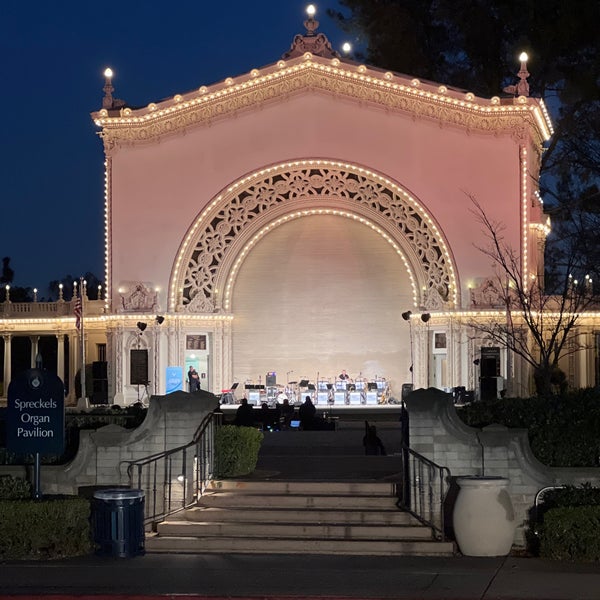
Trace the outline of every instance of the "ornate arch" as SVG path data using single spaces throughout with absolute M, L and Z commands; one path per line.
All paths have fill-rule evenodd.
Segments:
M 354 219 L 371 228 L 391 244 L 402 259 L 412 281 L 415 306 L 433 310 L 457 307 L 459 289 L 451 253 L 439 227 L 423 205 L 400 186 L 378 174 L 355 165 L 316 159 L 282 163 L 256 172 L 239 180 L 216 197 L 193 223 L 180 247 L 171 277 L 169 299 L 170 310 L 194 313 L 211 313 L 229 310 L 230 293 L 241 263 L 252 246 L 266 233 L 292 219 L 315 214 L 331 214 Z

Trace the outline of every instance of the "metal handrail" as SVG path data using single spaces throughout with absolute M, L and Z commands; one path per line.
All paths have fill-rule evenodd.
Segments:
M 446 497 L 450 487 L 451 471 L 447 468 L 437 464 L 416 452 L 406 445 L 402 445 L 401 450 L 402 457 L 401 482 L 398 486 L 398 508 L 408 512 L 421 522 L 431 528 L 436 536 L 443 541 L 446 539 L 445 529 L 444 506 Z
M 217 427 L 221 425 L 222 413 L 214 412 L 207 415 L 202 421 L 190 442 L 184 445 L 136 460 L 121 462 L 128 465 L 127 472 L 130 487 L 140 489 L 145 492 L 145 515 L 144 522 L 153 526 L 167 517 L 193 505 L 205 490 L 207 483 L 213 476 L 215 455 L 215 436 Z

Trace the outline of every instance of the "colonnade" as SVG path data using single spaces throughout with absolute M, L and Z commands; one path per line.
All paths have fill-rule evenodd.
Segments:
M 67 383 L 66 378 L 69 378 L 71 385 L 69 385 L 69 396 L 74 396 L 74 374 L 80 369 L 80 354 L 78 350 L 78 334 L 54 333 L 57 341 L 56 366 L 56 372 L 58 376 L 63 382 Z M 36 358 L 38 354 L 41 334 L 30 335 L 25 336 L 6 333 L 2 335 L 3 341 L 4 356 L 3 365 L 3 378 L 2 397 L 6 399 L 8 387 L 12 378 L 12 364 L 13 360 L 12 343 L 13 338 L 18 337 L 27 337 L 30 341 L 30 368 L 36 367 Z M 65 353 L 65 341 L 68 337 L 69 342 L 68 371 Z M 44 363 L 45 369 L 51 366 Z

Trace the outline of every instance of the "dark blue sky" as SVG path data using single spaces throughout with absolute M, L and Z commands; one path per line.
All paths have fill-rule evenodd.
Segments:
M 14 285 L 37 287 L 46 296 L 48 281 L 70 275 L 77 277 L 90 270 L 103 280 L 103 150 L 89 113 L 101 107 L 104 68 L 109 65 L 114 71 L 115 97 L 140 106 L 275 62 L 290 48 L 294 34 L 303 33 L 306 2 L 295 0 L 231 0 L 224 2 L 185 0 L 170 4 L 153 0 L 105 3 L 82 0 L 0 0 L 0 109 L 3 119 L 1 131 L 0 168 L 2 219 L 0 242 L 0 257 L 10 256 L 15 276 Z M 338 51 L 347 38 L 325 14 L 326 7 L 337 7 L 336 0 L 315 2 L 321 32 L 325 33 Z

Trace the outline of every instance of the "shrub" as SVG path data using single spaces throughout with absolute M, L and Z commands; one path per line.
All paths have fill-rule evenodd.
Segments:
M 89 520 L 90 512 L 89 500 L 77 497 L 63 497 L 40 500 L 0 500 L 0 559 L 47 559 L 77 556 L 90 553 L 92 549 Z
M 255 428 L 225 425 L 217 428 L 215 444 L 216 443 L 215 477 L 234 477 L 248 474 L 254 471 L 258 460 L 258 454 L 263 437 L 262 433 Z
M 502 399 L 479 402 L 457 409 L 460 418 L 468 425 L 479 428 L 495 423 L 510 427 L 527 429 L 532 452 L 543 463 L 550 466 L 579 467 L 598 466 L 600 454 L 600 394 L 595 389 L 582 389 L 564 395 L 551 398 L 525 398 Z
M 7 500 L 26 499 L 31 498 L 31 484 L 25 479 L 13 477 L 12 475 L 8 475 L 4 476 L 0 476 L 0 500 Z
M 577 506 L 573 507 L 562 507 L 550 509 L 544 516 L 544 522 L 540 532 L 540 553 L 542 557 L 560 560 L 595 562 L 600 560 L 600 506 Z
M 556 532 L 552 531 L 553 525 L 546 525 L 546 514 L 556 509 L 571 509 L 575 507 L 600 507 L 600 488 L 595 488 L 588 482 L 578 487 L 574 486 L 566 486 L 545 491 L 541 497 L 541 501 L 536 508 L 531 510 L 530 526 L 526 534 L 529 549 L 533 554 L 540 555 L 542 551 L 542 545 L 550 549 L 554 543 L 548 539 L 556 540 Z

